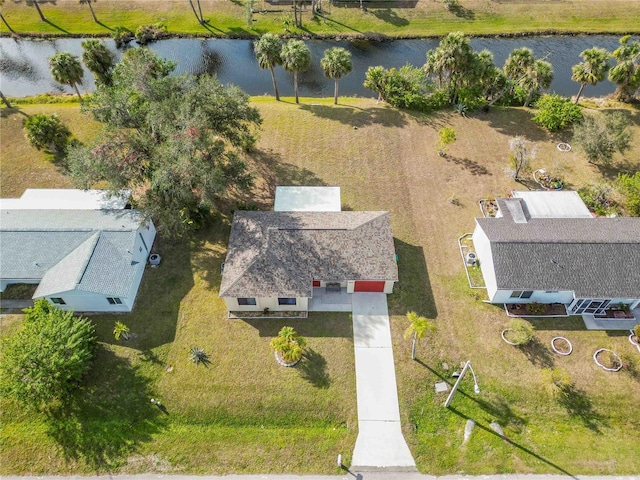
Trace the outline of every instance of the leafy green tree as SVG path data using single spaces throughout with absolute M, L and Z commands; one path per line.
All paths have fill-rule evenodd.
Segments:
M 619 100 L 625 102 L 633 99 L 640 85 L 640 42 L 636 41 L 631 41 L 631 37 L 628 35 L 621 38 L 619 42 L 620 46 L 611 53 L 616 61 L 616 65 L 609 71 L 609 80 L 617 84 L 617 88 L 614 95 Z
M 553 66 L 548 62 L 535 58 L 532 50 L 526 47 L 513 50 L 505 61 L 504 70 L 505 74 L 514 84 L 523 88 L 528 93 L 523 106 L 528 106 L 532 99 L 533 95 L 550 86 L 553 79 Z
M 83 51 L 82 56 L 82 60 L 85 65 L 94 75 L 97 81 L 108 85 L 111 81 L 111 76 L 114 65 L 114 55 L 107 47 L 104 42 L 97 39 L 89 39 L 81 43 Z
M 533 118 L 534 122 L 552 132 L 563 129 L 577 121 L 581 120 L 583 116 L 580 106 L 568 99 L 555 94 L 544 94 L 540 98 L 536 103 L 537 111 Z
M 579 54 L 584 61 L 577 64 L 572 67 L 572 79 L 580 84 L 580 88 L 575 100 L 577 105 L 584 89 L 587 84 L 594 86 L 599 82 L 603 81 L 606 77 L 610 67 L 608 61 L 611 55 L 606 49 L 594 47 L 583 51 Z
M 367 89 L 374 91 L 378 94 L 378 101 L 381 101 L 383 98 L 383 82 L 385 71 L 384 67 L 380 66 L 370 66 L 365 73 L 365 80 L 362 85 Z
M 430 322 L 424 317 L 419 316 L 416 312 L 412 311 L 407 313 L 407 318 L 410 323 L 404 334 L 405 340 L 411 336 L 413 337 L 412 344 L 412 352 L 411 356 L 412 360 L 416 360 L 416 354 L 417 342 L 428 334 L 434 332 L 436 328 L 434 323 Z
M 508 340 L 519 346 L 523 346 L 531 342 L 535 337 L 534 333 L 535 329 L 531 323 L 525 320 L 518 318 L 512 318 L 507 326 L 508 334 Z
M 99 85 L 97 91 L 84 105 L 84 110 L 93 113 L 94 117 L 108 125 L 107 133 L 92 146 L 77 146 L 70 149 L 67 158 L 71 175 L 78 187 L 89 188 L 97 182 L 105 182 L 110 190 L 131 189 L 137 206 L 147 217 L 152 218 L 163 235 L 172 238 L 180 237 L 201 226 L 208 213 L 230 189 L 246 190 L 252 185 L 252 176 L 241 156 L 241 150 L 249 148 L 255 143 L 254 130 L 261 122 L 258 111 L 249 105 L 249 97 L 237 87 L 222 85 L 214 76 L 167 76 L 174 65 L 163 61 L 147 49 L 131 49 L 124 54 L 123 59 L 114 69 L 111 85 Z
M 308 47 L 302 40 L 291 39 L 283 45 L 281 52 L 282 65 L 288 72 L 293 72 L 295 99 L 296 103 L 299 103 L 298 90 L 298 72 L 307 70 L 311 63 L 311 53 Z
M 640 217 L 640 172 L 637 172 L 633 175 L 627 174 L 619 174 L 618 179 L 618 184 L 620 189 L 624 194 L 626 199 L 625 206 L 627 211 L 631 216 Z
M 82 101 L 82 96 L 81 96 L 77 85 L 82 83 L 84 73 L 80 62 L 76 56 L 66 52 L 59 52 L 49 58 L 49 64 L 54 80 L 60 83 L 71 86 L 76 92 L 80 100 Z
M 65 402 L 71 393 L 76 388 L 90 368 L 92 362 L 96 340 L 93 324 L 88 319 L 73 316 L 73 312 L 60 310 L 44 299 L 36 300 L 33 307 L 24 310 L 26 314 L 23 328 L 15 334 L 4 339 L 0 355 L 0 389 L 3 394 L 37 410 L 43 410 L 55 402 Z
M 280 65 L 282 61 L 280 54 L 282 49 L 282 42 L 279 36 L 270 33 L 266 33 L 255 43 L 254 48 L 255 54 L 261 69 L 270 69 L 276 100 L 280 100 L 274 69 L 276 65 Z
M 302 358 L 306 344 L 306 340 L 302 337 L 291 327 L 284 326 L 279 332 L 278 336 L 273 339 L 270 343 L 271 348 L 275 350 L 281 357 L 284 362 L 289 363 L 296 363 Z
M 79 3 L 82 4 L 87 4 L 89 8 L 94 21 L 94 22 L 99 23 L 94 11 L 93 8 L 92 3 L 96 0 L 79 0 Z
M 321 60 L 321 66 L 326 76 L 334 79 L 334 104 L 338 104 L 338 82 L 340 78 L 348 73 L 352 70 L 352 66 L 351 53 L 340 47 L 336 47 L 325 50 L 325 55 Z
M 66 149 L 68 140 L 71 134 L 68 129 L 55 114 L 50 115 L 42 114 L 33 114 L 26 119 L 24 123 L 24 127 L 27 139 L 30 144 L 39 150 L 44 149 L 52 153 L 57 154 L 63 153 Z
M 463 85 L 474 82 L 477 76 L 479 64 L 479 60 L 472 47 L 468 38 L 461 32 L 454 32 L 448 34 L 440 43 L 436 49 L 427 52 L 427 60 L 424 66 L 425 73 L 435 75 L 437 88 L 448 89 L 453 103 L 457 102 L 458 91 Z
M 623 153 L 630 148 L 631 140 L 631 133 L 629 129 L 630 122 L 628 118 L 620 112 L 608 112 L 597 115 L 591 115 L 585 116 L 581 122 L 575 125 L 574 129 L 573 142 L 582 149 L 589 163 L 596 164 L 608 164 L 612 161 L 613 157 L 616 152 Z
M 438 155 L 446 158 L 447 154 L 448 146 L 456 140 L 456 136 L 455 132 L 453 128 L 447 126 L 439 130 L 438 134 L 439 138 L 438 143 Z

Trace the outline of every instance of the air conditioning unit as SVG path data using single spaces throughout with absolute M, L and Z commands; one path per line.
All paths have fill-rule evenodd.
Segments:
M 470 266 L 474 266 L 475 265 L 477 261 L 477 257 L 475 253 L 473 252 L 468 252 L 466 255 L 465 262 L 466 260 L 466 265 Z
M 150 265 L 155 266 L 159 265 L 161 260 L 161 256 L 158 254 L 151 254 L 149 257 L 149 261 Z

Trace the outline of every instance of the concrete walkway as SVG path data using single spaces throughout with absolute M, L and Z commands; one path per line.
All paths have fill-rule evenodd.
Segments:
M 416 466 L 402 433 L 401 429 L 391 336 L 386 293 L 354 293 L 352 297 L 358 419 L 359 431 L 351 463 L 351 471 L 368 471 L 377 470 L 411 472 L 416 471 Z

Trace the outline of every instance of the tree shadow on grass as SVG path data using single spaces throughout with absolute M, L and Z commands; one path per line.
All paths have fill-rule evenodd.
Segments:
M 276 186 L 280 185 L 301 186 L 325 186 L 326 183 L 312 171 L 286 162 L 282 159 L 281 154 L 272 150 L 256 150 L 249 155 L 254 162 L 259 177 L 263 179 L 263 184 L 254 189 L 255 196 L 262 200 L 263 206 L 266 207 L 264 203 L 274 201 Z
M 463 18 L 467 20 L 475 20 L 475 14 L 472 10 L 465 7 L 459 4 L 451 4 L 448 8 L 450 12 L 454 14 L 456 17 Z
M 392 25 L 397 26 L 405 26 L 409 24 L 409 20 L 399 16 L 395 11 L 389 8 L 383 9 L 373 9 L 369 10 L 376 18 Z
M 512 137 L 521 136 L 530 141 L 548 141 L 550 136 L 546 131 L 532 122 L 530 112 L 522 109 L 514 108 L 503 108 L 499 109 L 493 109 L 485 115 L 475 117 L 478 119 L 487 122 L 490 127 L 505 135 Z
M 584 391 L 579 389 L 572 385 L 564 389 L 561 393 L 558 400 L 561 406 L 565 408 L 569 415 L 579 418 L 587 428 L 599 434 L 601 426 L 607 427 L 606 418 L 594 410 L 593 403 Z
M 475 421 L 477 427 L 485 431 L 502 439 L 509 444 L 515 447 L 521 451 L 537 459 L 564 474 L 578 480 L 576 476 L 565 469 L 546 458 L 541 456 L 535 452 L 519 444 L 505 436 L 500 435 L 496 432 L 494 430 L 453 407 L 447 407 L 451 412 L 466 420 L 470 419 Z
M 493 175 L 489 171 L 485 166 L 480 164 L 473 160 L 466 158 L 460 158 L 453 156 L 446 156 L 447 162 L 452 162 L 457 165 L 461 166 L 462 169 L 469 171 L 473 175 L 477 176 L 481 176 L 485 175 L 489 176 Z
M 96 353 L 95 366 L 89 374 L 88 383 L 84 389 L 78 391 L 67 405 L 55 409 L 49 413 L 47 421 L 47 434 L 59 444 L 66 459 L 83 462 L 97 471 L 107 471 L 119 465 L 143 443 L 148 441 L 165 427 L 167 421 L 162 418 L 159 410 L 149 402 L 152 395 L 150 381 L 126 360 L 118 357 L 110 350 L 99 346 Z
M 539 339 L 534 337 L 534 339 L 527 344 L 517 347 L 528 359 L 535 366 L 543 368 L 550 368 L 554 366 L 554 361 L 550 349 L 545 346 Z
M 407 120 L 403 112 L 393 108 L 381 108 L 377 107 L 364 109 L 350 106 L 343 106 L 311 105 L 305 104 L 299 106 L 303 110 L 308 111 L 319 117 L 337 121 L 349 126 L 360 128 L 369 125 L 378 125 L 401 128 L 407 125 Z
M 303 360 L 297 366 L 302 378 L 306 380 L 315 387 L 323 389 L 327 389 L 331 384 L 331 380 L 326 370 L 327 365 L 327 361 L 322 355 L 311 348 L 309 348 L 305 351 Z

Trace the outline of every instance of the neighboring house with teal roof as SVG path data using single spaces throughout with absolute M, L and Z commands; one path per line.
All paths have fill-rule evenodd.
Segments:
M 0 201 L 0 287 L 3 292 L 8 284 L 23 283 L 39 284 L 33 299 L 44 298 L 66 310 L 127 312 L 132 310 L 156 232 L 153 222 L 144 220 L 138 211 L 122 208 L 124 203 L 113 208 L 96 208 L 88 203 L 85 210 L 78 203 L 71 209 L 60 209 L 30 208 L 35 205 L 30 201 L 25 209 L 19 209 L 13 200 L 12 205 L 6 209 Z

